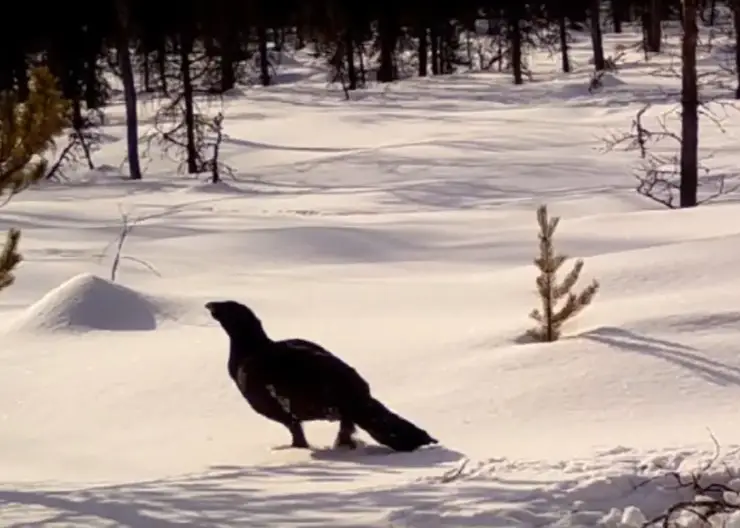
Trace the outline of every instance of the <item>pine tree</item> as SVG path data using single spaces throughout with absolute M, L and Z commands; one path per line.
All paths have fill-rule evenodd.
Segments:
M 0 197 L 5 196 L 6 200 L 44 177 L 47 166 L 46 160 L 38 159 L 41 154 L 54 145 L 54 136 L 62 132 L 69 123 L 69 105 L 58 88 L 56 80 L 47 68 L 39 67 L 32 70 L 30 76 L 28 97 L 24 102 L 20 101 L 17 92 L 9 91 L 0 93 Z M 0 291 L 14 282 L 13 270 L 22 259 L 17 250 L 21 232 L 16 229 L 10 229 L 4 246 L 0 252 Z
M 534 261 L 535 266 L 539 269 L 540 273 L 536 280 L 537 290 L 542 302 L 542 309 L 534 309 L 529 316 L 538 323 L 538 327 L 527 332 L 528 336 L 538 341 L 553 342 L 560 337 L 562 325 L 590 304 L 599 289 L 599 283 L 595 280 L 578 295 L 571 292 L 579 278 L 584 264 L 583 260 L 578 259 L 573 268 L 566 276 L 562 283 L 558 284 L 557 279 L 557 273 L 567 259 L 565 255 L 556 254 L 553 242 L 554 234 L 560 219 L 559 217 L 548 218 L 547 207 L 543 205 L 537 209 L 537 218 L 540 230 L 539 237 L 539 243 L 540 254 Z M 558 310 L 556 309 L 557 303 L 566 296 L 565 304 Z
M 42 160 L 33 161 L 36 157 L 52 146 L 54 136 L 62 132 L 69 124 L 68 113 L 69 105 L 58 88 L 56 80 L 46 67 L 38 67 L 31 71 L 28 97 L 25 102 L 19 102 L 17 92 L 0 92 L 0 195 L 8 192 L 15 194 L 44 177 L 47 164 Z

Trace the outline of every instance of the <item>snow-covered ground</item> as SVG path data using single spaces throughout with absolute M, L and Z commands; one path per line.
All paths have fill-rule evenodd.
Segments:
M 627 130 L 636 111 L 649 99 L 657 113 L 667 109 L 676 80 L 650 74 L 637 55 L 599 92 L 588 94 L 588 39 L 582 36 L 575 52 L 578 73 L 554 75 L 557 57 L 534 60 L 535 82 L 513 87 L 508 75 L 490 73 L 412 80 L 363 92 L 347 103 L 314 72 L 313 79 L 250 91 L 227 100 L 224 160 L 236 169 L 236 178 L 216 187 L 174 173 L 171 161 L 150 159 L 144 182 L 121 182 L 115 170 L 75 174 L 71 181 L 28 191 L 0 210 L 0 228 L 22 227 L 24 261 L 14 286 L 0 295 L 3 329 L 0 357 L 0 526 L 262 527 L 285 526 L 446 527 L 637 526 L 689 493 L 677 491 L 669 471 L 693 471 L 713 454 L 712 433 L 721 445 L 723 463 L 739 469 L 740 327 L 740 206 L 733 195 L 693 210 L 669 211 L 635 194 L 632 173 L 636 153 L 602 153 L 600 139 L 612 130 Z M 370 382 L 379 398 L 438 437 L 441 446 L 408 454 L 390 454 L 367 448 L 351 454 L 329 450 L 336 424 L 308 424 L 312 452 L 271 449 L 288 441 L 286 429 L 253 413 L 226 374 L 227 338 L 202 307 L 206 301 L 229 298 L 252 305 L 274 337 L 300 336 L 320 342 L 355 366 Z M 519 344 L 518 338 L 530 325 L 527 313 L 537 305 L 532 261 L 537 251 L 536 207 L 542 202 L 562 218 L 556 239 L 562 252 L 586 259 L 581 285 L 596 277 L 603 285 L 593 305 L 567 326 L 564 340 L 553 344 Z M 702 123 L 701 144 L 716 173 L 737 173 L 738 117 L 730 116 L 724 135 L 708 121 Z M 113 138 L 96 155 L 96 162 L 118 168 L 126 152 L 121 108 L 111 108 L 114 123 L 104 131 Z M 135 226 L 126 239 L 116 283 L 108 281 L 123 212 Z M 312 70 L 297 61 L 283 71 L 294 79 Z M 628 35 L 608 39 L 607 50 L 636 39 Z

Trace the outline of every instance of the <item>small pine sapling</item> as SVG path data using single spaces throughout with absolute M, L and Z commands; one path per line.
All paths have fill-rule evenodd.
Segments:
M 8 231 L 5 244 L 0 252 L 0 291 L 10 286 L 14 283 L 15 279 L 13 272 L 16 266 L 21 262 L 22 258 L 17 249 L 21 233 L 18 229 L 12 228 Z
M 537 218 L 539 226 L 539 244 L 540 254 L 534 261 L 535 266 L 539 269 L 540 273 L 536 280 L 537 290 L 542 303 L 542 309 L 534 309 L 530 314 L 530 318 L 538 322 L 538 327 L 527 331 L 527 336 L 537 341 L 552 342 L 560 338 L 562 325 L 568 320 L 572 318 L 591 303 L 599 289 L 599 283 L 595 280 L 578 295 L 571 292 L 579 278 L 584 264 L 583 260 L 578 259 L 573 268 L 566 276 L 561 284 L 557 283 L 557 272 L 567 259 L 565 255 L 556 254 L 553 243 L 554 234 L 560 219 L 559 217 L 548 218 L 547 206 L 543 205 L 537 209 Z M 555 307 L 562 298 L 566 298 L 565 302 L 559 310 Z

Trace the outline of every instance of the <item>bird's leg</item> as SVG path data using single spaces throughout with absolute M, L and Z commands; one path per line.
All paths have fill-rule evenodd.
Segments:
M 334 444 L 334 448 L 343 447 L 347 447 L 351 449 L 357 449 L 357 444 L 353 436 L 356 430 L 355 423 L 344 418 L 340 420 L 340 428 Z
M 296 448 L 309 448 L 309 445 L 305 436 L 302 426 L 301 422 L 296 421 L 292 423 L 288 426 L 292 437 L 291 447 Z

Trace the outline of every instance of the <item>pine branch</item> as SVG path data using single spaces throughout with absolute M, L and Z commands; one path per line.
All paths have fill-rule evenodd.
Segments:
M 583 260 L 579 259 L 575 264 L 573 269 L 571 271 L 565 278 L 561 284 L 555 288 L 555 292 L 554 297 L 558 300 L 565 296 L 572 290 L 579 278 L 584 264 Z
M 30 90 L 28 99 L 21 104 L 14 92 L 5 92 L 0 95 L 0 115 L 4 117 L 0 123 L 0 196 L 6 192 L 12 196 L 43 178 L 46 172 L 46 164 L 43 160 L 33 163 L 33 159 L 54 145 L 54 136 L 62 132 L 69 123 L 69 102 L 64 100 L 53 76 L 46 67 L 39 67 L 31 70 Z
M 30 72 L 29 95 L 21 104 L 16 93 L 11 91 L 0 92 L 0 196 L 6 195 L 6 200 L 44 177 L 46 170 L 46 161 L 33 161 L 54 144 L 54 136 L 62 132 L 69 123 L 69 102 L 64 99 L 54 77 L 46 67 L 37 67 Z M 10 229 L 0 255 L 0 291 L 13 284 L 15 280 L 13 272 L 22 259 L 18 251 L 18 246 L 21 233 L 16 229 Z

